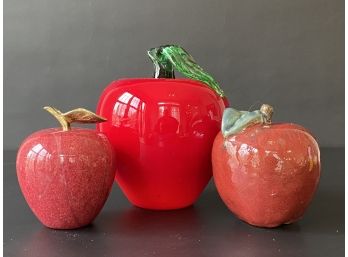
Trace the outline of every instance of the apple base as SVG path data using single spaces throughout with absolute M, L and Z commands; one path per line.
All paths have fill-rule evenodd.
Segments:
M 255 223 L 247 221 L 239 217 L 238 217 L 239 219 L 248 224 L 255 227 L 260 228 L 268 228 L 270 229 L 279 227 L 289 225 L 298 221 L 302 218 L 302 217 L 288 221 L 277 223 L 273 223 L 269 224 L 265 223 Z
M 184 205 L 170 206 L 166 207 L 152 206 L 150 205 L 136 204 L 132 202 L 133 205 L 138 208 L 146 210 L 157 211 L 166 211 L 177 210 L 184 209 L 190 207 L 194 204 L 194 202 Z
M 46 224 L 42 223 L 44 226 L 50 229 L 59 230 L 69 230 L 78 229 L 90 226 L 92 225 L 92 222 L 87 222 L 89 223 L 83 224 L 70 225 L 66 226 L 65 225 L 59 226 L 54 226 L 53 224 L 53 226 Z

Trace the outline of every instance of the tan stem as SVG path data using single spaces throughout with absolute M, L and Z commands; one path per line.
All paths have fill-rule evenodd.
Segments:
M 262 106 L 260 108 L 260 112 L 264 115 L 266 122 L 266 123 L 270 124 L 271 122 L 272 117 L 273 113 L 274 110 L 272 106 L 267 104 L 262 104 Z
M 54 116 L 59 122 L 61 124 L 63 132 L 64 131 L 69 131 L 71 128 L 70 124 L 65 118 L 63 114 L 57 109 L 53 107 L 47 106 L 45 106 L 44 109 Z

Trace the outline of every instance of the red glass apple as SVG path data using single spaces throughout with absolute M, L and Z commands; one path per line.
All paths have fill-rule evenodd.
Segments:
M 212 153 L 213 173 L 215 184 L 222 199 L 229 209 L 241 219 L 250 224 L 262 227 L 273 227 L 294 222 L 301 218 L 310 203 L 318 185 L 320 174 L 320 154 L 318 144 L 310 133 L 301 126 L 290 123 L 271 124 L 270 121 L 273 109 L 268 105 L 263 105 L 259 111 L 249 112 L 239 112 L 231 108 L 226 108 L 223 119 L 222 130 L 215 139 Z
M 156 72 L 156 78 L 140 79 L 125 79 L 112 82 L 103 92 L 98 103 L 97 113 L 108 119 L 108 121 L 97 126 L 100 132 L 105 133 L 114 147 L 118 164 L 115 179 L 131 203 L 139 207 L 157 210 L 164 210 L 182 208 L 193 204 L 205 187 L 212 176 L 211 165 L 211 150 L 214 139 L 219 130 L 226 99 L 220 93 L 223 91 L 215 91 L 205 83 L 191 79 L 175 79 L 172 68 L 175 67 L 187 76 L 203 80 L 201 76 L 195 76 L 199 73 L 204 74 L 200 67 L 190 59 L 181 60 L 180 58 L 192 58 L 181 48 L 174 46 L 166 46 L 159 48 L 153 49 L 148 53 L 153 60 L 157 58 L 155 62 Z M 168 54 L 166 62 L 162 63 L 157 59 L 166 51 L 174 50 L 182 51 L 175 55 Z M 168 61 L 169 57 L 176 58 L 176 62 Z M 191 66 L 186 65 L 189 60 Z M 180 59 L 180 69 L 178 63 Z
M 94 123 L 106 121 L 105 119 L 81 108 L 66 113 L 62 113 L 53 107 L 44 107 L 59 120 L 63 128 L 44 129 L 34 133 L 24 140 L 18 152 L 16 165 L 18 180 L 23 194 L 28 204 L 36 216 L 45 226 L 56 229 L 71 229 L 80 227 L 90 224 L 101 210 L 110 192 L 115 173 L 113 149 L 105 135 L 94 130 L 75 128 L 70 129 L 70 122 Z

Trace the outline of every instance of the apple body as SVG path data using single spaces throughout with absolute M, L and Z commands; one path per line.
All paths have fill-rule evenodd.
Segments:
M 28 204 L 36 216 L 45 226 L 56 229 L 71 229 L 81 227 L 90 224 L 101 210 L 110 192 L 115 173 L 113 149 L 105 135 L 94 130 L 74 128 L 68 131 L 54 128 L 39 131 L 27 137 L 18 150 L 16 163 L 18 180 L 23 194 Z
M 239 133 L 224 138 L 220 132 L 215 139 L 212 153 L 213 171 L 214 179 L 217 189 L 223 201 L 232 212 L 241 219 L 250 224 L 262 227 L 273 227 L 294 222 L 302 217 L 316 190 L 320 175 L 320 154 L 318 144 L 308 131 L 302 127 L 294 124 L 285 124 L 255 125 L 248 127 Z
M 153 79 L 125 79 L 112 82 L 103 92 L 98 103 L 97 114 L 105 117 L 108 121 L 97 125 L 98 130 L 106 134 L 114 148 L 118 165 L 115 178 L 120 187 L 130 202 L 139 207 L 157 210 L 165 210 L 182 208 L 192 205 L 206 186 L 212 175 L 211 158 L 211 152 L 213 141 L 220 128 L 223 111 L 227 100 L 222 98 L 206 85 L 200 82 L 188 79 Z

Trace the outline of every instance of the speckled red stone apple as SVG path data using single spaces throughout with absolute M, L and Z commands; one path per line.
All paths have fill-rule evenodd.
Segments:
M 310 133 L 301 126 L 290 123 L 271 124 L 271 117 L 274 109 L 268 105 L 263 105 L 260 110 L 251 112 L 239 111 L 228 107 L 223 114 L 222 130 L 215 139 L 212 152 L 213 174 L 216 186 L 221 197 L 229 209 L 241 219 L 250 224 L 262 227 L 273 227 L 294 222 L 302 217 L 316 190 L 320 175 L 320 154 L 318 144 Z
M 87 110 L 79 108 L 66 113 L 62 113 L 56 109 L 51 107 L 44 107 L 61 122 L 62 128 L 53 128 L 41 130 L 29 136 L 21 145 L 17 155 L 17 174 L 19 183 L 25 199 L 36 216 L 45 226 L 56 229 L 71 229 L 80 227 L 90 224 L 101 210 L 110 192 L 115 172 L 112 148 L 105 135 L 94 130 L 77 128 L 70 128 L 70 123 L 74 122 L 85 123 L 96 123 L 105 121 L 105 119 Z

